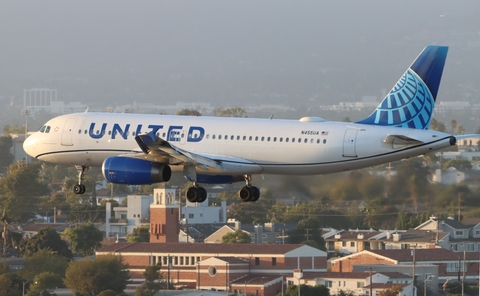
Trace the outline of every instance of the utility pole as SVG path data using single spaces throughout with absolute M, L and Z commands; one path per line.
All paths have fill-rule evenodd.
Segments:
M 414 247 L 413 251 L 412 249 L 413 263 L 413 272 L 412 276 L 413 280 L 413 295 L 416 295 L 416 274 L 415 276 L 416 268 L 416 247 Z
M 288 238 L 289 236 L 284 234 L 284 230 L 286 229 L 282 229 L 282 235 L 277 238 L 281 238 L 282 240 L 282 244 L 285 244 L 285 238 Z
M 373 296 L 372 294 L 373 290 L 372 275 L 373 271 L 373 267 L 368 267 L 364 269 L 368 269 L 369 275 L 369 279 L 370 283 L 369 287 L 370 293 L 369 291 L 369 296 Z
M 312 230 L 308 228 L 305 230 L 307 231 L 306 236 L 307 242 L 309 239 L 309 230 Z

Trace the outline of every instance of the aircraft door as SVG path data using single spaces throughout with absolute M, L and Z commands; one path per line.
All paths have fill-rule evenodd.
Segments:
M 77 120 L 77 118 L 69 118 L 66 122 L 63 128 L 62 132 L 61 141 L 61 145 L 66 146 L 73 146 L 73 142 L 72 139 L 74 126 Z
M 356 150 L 356 138 L 358 130 L 356 129 L 347 129 L 345 132 L 343 144 L 343 157 L 357 157 Z

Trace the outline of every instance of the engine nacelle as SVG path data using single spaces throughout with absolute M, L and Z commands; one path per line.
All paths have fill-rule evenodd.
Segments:
M 117 184 L 138 185 L 143 185 L 169 181 L 171 176 L 171 168 L 167 165 L 156 163 L 141 159 L 117 156 L 106 158 L 102 165 L 102 172 L 106 180 L 109 182 Z

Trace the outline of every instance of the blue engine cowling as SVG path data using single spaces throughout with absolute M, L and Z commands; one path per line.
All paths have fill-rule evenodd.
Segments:
M 106 158 L 102 166 L 102 172 L 106 180 L 109 182 L 117 184 L 138 185 L 143 185 L 169 181 L 171 176 L 171 168 L 167 165 L 156 163 L 141 159 L 117 156 Z

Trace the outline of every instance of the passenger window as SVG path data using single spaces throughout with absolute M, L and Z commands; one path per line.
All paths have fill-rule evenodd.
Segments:
M 312 139 L 311 138 L 310 143 L 314 143 L 314 139 Z
M 111 135 L 111 131 L 108 131 L 108 135 Z
M 275 137 L 274 136 L 273 141 L 276 142 L 277 138 Z
M 282 137 L 278 140 L 281 142 L 283 142 L 283 138 Z
M 264 141 L 264 136 L 262 136 L 261 139 L 261 141 Z
M 218 138 L 220 141 L 222 139 L 222 135 L 219 135 Z
M 292 138 L 292 143 L 296 142 L 295 141 L 295 138 Z
M 320 142 L 320 139 L 317 139 L 317 144 L 321 143 Z
M 215 133 L 213 136 L 212 134 L 212 139 L 214 140 L 216 138 Z
M 298 138 L 298 143 L 301 143 L 301 138 Z
M 132 136 L 135 136 L 135 132 L 132 132 Z
M 308 143 L 306 142 L 308 141 L 306 137 L 304 140 L 304 143 Z
M 326 144 L 326 139 L 324 139 L 323 142 L 323 144 Z
M 288 137 L 284 140 L 287 142 L 289 142 L 289 138 Z
M 85 129 L 84 134 L 87 134 L 87 130 L 86 131 Z
M 267 141 L 269 142 L 270 141 L 270 137 L 267 137 Z
M 252 140 L 252 136 L 250 136 L 249 139 L 250 142 Z
M 245 141 L 246 140 L 246 136 L 243 136 L 243 140 Z
M 232 135 L 230 139 L 233 140 L 234 140 L 234 136 Z
M 225 135 L 224 138 L 226 140 L 228 140 L 228 135 Z
M 256 136 L 255 139 L 255 141 L 258 141 L 258 136 Z
M 79 129 L 78 134 L 81 134 L 81 130 L 80 131 Z
M 237 136 L 237 140 L 240 140 L 240 136 L 238 134 Z

